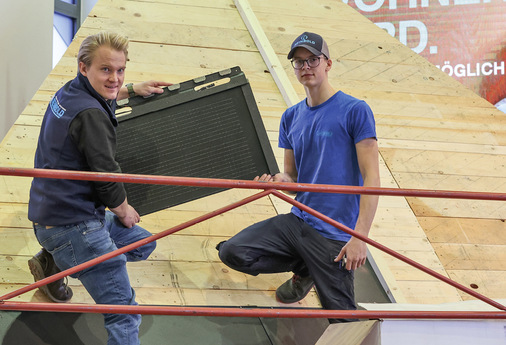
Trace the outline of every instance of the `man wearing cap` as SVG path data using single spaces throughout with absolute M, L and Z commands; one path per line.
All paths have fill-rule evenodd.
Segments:
M 328 81 L 328 73 L 332 66 L 328 47 L 322 36 L 309 32 L 305 32 L 294 40 L 288 55 L 298 81 L 303 85 L 307 96 L 304 100 L 286 110 L 282 116 L 279 133 L 279 147 L 284 148 L 284 172 L 275 175 L 263 174 L 254 180 L 268 182 L 290 182 L 378 187 L 380 183 L 377 145 L 374 116 L 369 106 L 364 102 L 333 88 Z M 221 260 L 231 268 L 253 275 L 264 273 L 293 272 L 293 277 L 276 289 L 276 298 L 283 303 L 294 303 L 304 298 L 315 284 L 323 308 L 334 310 L 356 310 L 353 281 L 354 271 L 366 262 L 366 247 L 365 243 L 294 206 L 289 214 L 282 214 L 255 224 L 243 230 L 227 241 L 221 242 L 217 247 Z M 371 195 L 352 195 L 333 193 L 296 192 L 296 200 L 367 237 L 377 208 L 378 197 Z M 352 321 L 331 319 L 331 322 Z

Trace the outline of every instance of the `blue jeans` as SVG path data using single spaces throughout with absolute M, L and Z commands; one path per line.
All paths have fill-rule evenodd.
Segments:
M 137 241 L 152 236 L 149 232 L 137 225 L 129 229 L 125 227 L 112 212 L 107 211 L 104 220 L 93 219 L 75 224 L 47 228 L 41 225 L 34 225 L 35 234 L 39 242 L 53 257 L 57 265 L 62 271 L 88 261 Z M 131 287 L 126 267 L 126 262 L 143 260 L 147 259 L 157 245 L 154 241 L 136 249 L 76 273 L 71 276 L 80 280 L 88 292 L 97 304 L 136 305 L 135 292 Z M 117 314 L 104 314 L 105 327 L 108 333 L 108 345 L 139 345 L 138 335 L 141 315 Z

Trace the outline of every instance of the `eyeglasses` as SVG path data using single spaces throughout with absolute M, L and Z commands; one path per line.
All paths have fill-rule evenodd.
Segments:
M 299 70 L 303 68 L 305 62 L 309 66 L 307 67 L 314 68 L 318 66 L 319 66 L 321 57 L 322 56 L 316 57 L 317 56 L 306 59 L 295 59 L 291 60 L 291 63 L 294 69 Z

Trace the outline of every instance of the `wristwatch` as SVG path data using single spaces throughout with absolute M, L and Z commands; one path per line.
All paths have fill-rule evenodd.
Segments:
M 126 84 L 126 87 L 128 91 L 129 98 L 134 97 L 136 95 L 134 90 L 133 87 L 133 83 L 130 83 Z

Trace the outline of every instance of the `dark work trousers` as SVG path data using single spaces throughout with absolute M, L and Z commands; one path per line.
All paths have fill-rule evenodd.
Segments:
M 228 240 L 220 243 L 218 247 L 220 259 L 231 268 L 241 272 L 256 276 L 260 273 L 269 273 L 292 272 L 297 275 L 304 276 L 311 275 L 315 283 L 316 289 L 323 308 L 331 310 L 355 310 L 356 306 L 354 296 L 353 271 L 347 271 L 341 262 L 333 262 L 346 242 L 328 239 L 319 234 L 317 230 L 307 224 L 301 219 L 290 213 L 276 216 L 260 222 L 246 228 Z M 353 320 L 330 320 L 332 322 L 349 321 Z

